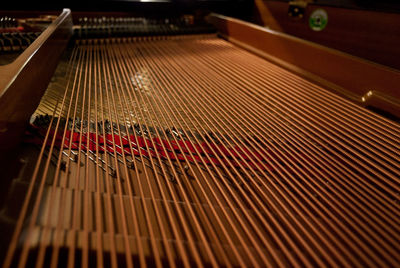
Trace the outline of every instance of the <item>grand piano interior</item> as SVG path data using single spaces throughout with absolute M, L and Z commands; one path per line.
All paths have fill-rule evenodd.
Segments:
M 0 218 L 0 261 L 4 267 L 172 266 L 357 267 L 400 267 L 400 13 L 400 6 L 392 1 L 274 1 L 270 0 L 202 1 L 110 1 L 39 3 L 7 3 L 0 13 Z

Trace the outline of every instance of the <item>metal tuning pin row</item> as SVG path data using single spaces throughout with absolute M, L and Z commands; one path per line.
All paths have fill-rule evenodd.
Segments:
M 40 34 L 40 32 L 31 32 L 27 33 L 21 32 L 6 32 L 4 33 L 0 33 L 0 52 L 16 52 L 21 51 L 27 48 Z

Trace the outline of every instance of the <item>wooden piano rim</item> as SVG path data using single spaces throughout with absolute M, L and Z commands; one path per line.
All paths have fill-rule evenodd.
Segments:
M 207 18 L 218 30 L 224 38 L 239 46 L 271 61 L 287 69 L 329 89 L 361 105 L 375 107 L 400 117 L 400 92 L 398 88 L 400 81 L 400 72 L 394 69 L 333 49 L 308 41 L 247 22 L 213 13 Z
M 63 24 L 65 19 L 70 15 L 71 11 L 68 9 L 64 9 L 57 19 L 44 31 L 40 35 L 28 48 L 11 63 L 4 66 L 0 66 L 0 72 L 1 76 L 0 85 L 1 92 L 0 93 L 0 98 L 6 93 L 8 89 L 15 80 L 18 79 L 18 75 L 21 73 L 23 68 L 27 65 L 29 60 L 44 46 L 53 33 Z
M 72 26 L 71 11 L 65 8 L 60 15 L 14 62 L 4 66 L 0 66 L 0 107 L 2 107 L 0 114 L 0 151 L 7 150 L 14 146 L 23 130 L 26 123 L 33 112 L 36 108 L 52 76 L 59 59 L 72 33 Z

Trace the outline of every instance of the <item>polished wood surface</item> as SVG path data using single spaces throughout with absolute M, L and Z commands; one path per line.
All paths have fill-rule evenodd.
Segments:
M 302 19 L 294 19 L 288 16 L 288 3 L 281 1 L 275 1 L 255 0 L 255 17 L 258 24 L 269 27 L 271 29 L 295 36 L 358 56 L 393 68 L 400 69 L 400 14 L 396 13 L 382 12 L 352 8 L 343 8 L 319 5 L 317 4 L 308 4 Z M 320 8 L 324 9 L 328 15 L 328 24 L 324 30 L 317 32 L 312 30 L 309 26 L 309 18 L 312 12 Z
M 366 106 L 370 105 L 389 112 L 396 115 L 400 115 L 400 92 L 397 87 L 400 83 L 400 72 L 396 70 L 326 47 L 276 31 L 228 17 L 212 14 L 209 19 L 219 30 L 222 35 L 229 40 L 244 48 L 256 53 L 280 65 L 313 81 L 323 85 L 360 104 Z
M 72 27 L 71 10 L 65 9 L 59 17 L 12 63 L 0 67 L 0 150 L 3 151 L 13 147 L 18 141 L 31 115 L 36 108 L 53 74 L 59 59 L 72 33 Z

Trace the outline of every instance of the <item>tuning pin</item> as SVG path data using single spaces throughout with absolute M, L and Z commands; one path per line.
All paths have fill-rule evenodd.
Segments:
M 174 126 L 172 129 L 172 133 L 177 137 L 179 138 L 180 137 L 178 132 Z

